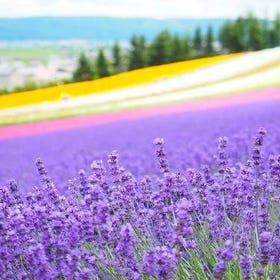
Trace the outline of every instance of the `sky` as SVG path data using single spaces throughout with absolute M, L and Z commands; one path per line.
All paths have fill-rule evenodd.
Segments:
M 280 11 L 280 0 L 0 0 L 0 17 L 18 17 L 41 16 L 92 16 L 137 17 L 168 18 L 234 18 L 240 15 L 244 15 L 251 12 L 259 16 L 273 18 L 277 11 Z

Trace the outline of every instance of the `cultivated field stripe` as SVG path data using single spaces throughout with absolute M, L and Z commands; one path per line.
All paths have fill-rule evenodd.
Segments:
M 182 103 L 171 106 L 160 106 L 135 110 L 130 110 L 114 113 L 100 114 L 96 115 L 62 119 L 17 125 L 0 127 L 0 139 L 7 139 L 33 135 L 47 133 L 69 129 L 73 129 L 81 127 L 85 127 L 95 125 L 99 125 L 124 120 L 144 118 L 159 115 L 164 115 L 180 113 L 190 111 L 205 110 L 229 106 L 276 100 L 280 100 L 280 88 L 275 88 L 273 89 L 269 89 L 249 92 L 241 94 L 227 96 L 213 97 L 202 100 L 198 100 L 190 102 Z
M 61 100 L 66 96 L 71 97 L 77 97 L 96 93 L 104 93 L 111 90 L 125 88 L 137 85 L 139 85 L 174 76 L 199 69 L 217 63 L 240 56 L 242 54 L 232 54 L 228 55 L 224 55 L 212 57 L 197 59 L 175 63 L 165 65 L 150 67 L 146 68 L 123 73 L 109 77 L 104 78 L 93 81 L 70 84 L 24 92 L 0 96 L 0 109 L 15 107 L 26 105 L 37 104 L 41 102 L 49 102 Z
M 94 114 L 140 108 L 159 105 L 176 103 L 218 95 L 223 95 L 236 93 L 248 90 L 253 90 L 259 88 L 271 87 L 279 85 L 279 79 L 280 65 L 273 64 L 273 67 L 267 67 L 261 68 L 260 72 L 254 71 L 254 74 L 246 76 L 246 75 L 233 79 L 229 79 L 224 81 L 193 88 L 184 88 L 171 91 L 164 91 L 161 93 L 152 93 L 142 96 L 137 96 L 137 94 L 132 94 L 130 98 L 126 95 L 123 99 L 120 94 L 115 94 L 113 100 L 108 99 L 110 95 L 102 96 L 92 96 L 85 99 L 79 99 L 66 101 L 57 103 L 43 104 L 28 108 L 20 108 L 8 111 L 4 110 L 0 112 L 1 119 L 0 124 L 7 124 L 40 120 L 87 114 Z

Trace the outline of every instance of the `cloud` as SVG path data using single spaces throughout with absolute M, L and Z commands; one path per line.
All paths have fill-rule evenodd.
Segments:
M 139 17 L 158 17 L 156 18 L 176 17 L 235 17 L 242 14 L 245 14 L 251 11 L 260 16 L 273 16 L 278 11 L 280 11 L 280 1 L 278 0 L 199 0 L 78 0 L 0 0 L 0 17 L 38 16 L 50 15 L 51 16 L 65 16 L 98 15 L 102 16 Z

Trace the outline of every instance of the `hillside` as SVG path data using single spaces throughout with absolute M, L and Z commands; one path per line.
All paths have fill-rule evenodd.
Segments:
M 97 115 L 117 112 L 121 113 L 130 110 L 163 106 L 169 106 L 181 103 L 189 103 L 200 99 L 218 97 L 229 95 L 244 96 L 236 93 L 245 92 L 252 92 L 250 96 L 257 100 L 268 97 L 273 98 L 278 98 L 279 90 L 256 94 L 256 90 L 279 88 L 280 48 L 274 48 L 255 52 L 249 52 L 242 54 L 235 54 L 191 60 L 136 70 L 97 80 L 70 84 L 7 95 L 0 97 L 0 125 L 4 125 L 42 120 L 63 118 L 71 116 L 86 115 L 94 115 L 94 122 Z M 244 102 L 243 96 L 239 102 Z
M 40 40 L 60 40 L 81 39 L 99 41 L 114 41 L 112 40 L 127 41 L 134 34 L 141 34 L 145 35 L 147 39 L 153 38 L 156 34 L 164 29 L 167 29 L 174 33 L 183 34 L 187 33 L 192 34 L 197 26 L 200 26 L 204 33 L 210 24 L 216 35 L 219 29 L 226 19 L 156 19 L 134 18 L 121 18 L 99 17 L 32 17 L 30 18 L 0 18 L 0 41 Z

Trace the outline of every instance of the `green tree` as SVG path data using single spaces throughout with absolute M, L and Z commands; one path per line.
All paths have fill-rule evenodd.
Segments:
M 128 65 L 129 70 L 132 70 L 145 67 L 147 65 L 146 58 L 146 41 L 144 36 L 132 36 L 130 43 L 131 47 L 129 52 Z
M 192 55 L 192 51 L 191 42 L 190 38 L 188 36 L 184 36 L 186 37 L 183 37 L 181 41 L 183 49 L 184 54 L 183 59 L 186 60 L 184 59 L 189 59 Z
M 221 27 L 219 36 L 220 42 L 222 46 L 223 51 L 227 52 L 231 52 L 233 48 L 233 40 L 234 42 L 233 35 L 233 23 L 229 21 L 226 21 L 222 27 Z
M 92 66 L 88 57 L 83 53 L 81 53 L 79 58 L 78 65 L 76 69 L 73 74 L 73 81 L 81 81 L 92 80 L 94 77 L 94 72 Z
M 213 37 L 213 31 L 211 27 L 209 26 L 207 30 L 206 39 L 205 37 L 205 42 L 204 55 L 209 56 L 214 54 Z
M 193 42 L 193 47 L 195 48 L 196 52 L 198 55 L 199 56 L 201 55 L 202 51 L 202 36 L 200 27 L 197 27 L 195 30 L 195 32 Z
M 239 17 L 234 23 L 232 29 L 232 39 L 231 37 L 232 43 L 232 51 L 235 52 L 241 52 L 247 49 L 246 40 L 247 35 L 246 34 L 246 19 Z
M 271 28 L 270 26 L 268 33 L 269 31 L 268 39 L 269 37 L 269 47 L 275 47 L 280 46 L 280 14 L 278 14 L 273 22 Z
M 220 30 L 219 38 L 222 46 L 222 49 L 226 52 L 240 52 L 245 50 L 246 48 L 246 23 L 244 19 L 240 17 L 236 21 L 232 22 L 228 21 L 224 24 Z
M 223 51 L 225 52 L 229 52 L 230 50 L 231 45 L 230 40 L 231 27 L 231 23 L 230 21 L 226 21 L 221 28 L 219 32 L 219 40 Z
M 261 21 L 254 16 L 253 15 L 249 15 L 247 20 L 248 24 L 248 45 L 249 49 L 254 50 L 260 50 L 264 48 L 265 46 L 265 42 L 263 26 L 261 23 Z
M 280 46 L 280 13 L 278 13 L 274 22 L 274 29 L 276 34 L 277 32 L 277 37 L 276 35 L 277 41 L 277 46 Z
M 155 38 L 151 44 L 149 48 L 149 52 L 148 59 L 149 65 L 159 65 L 171 62 L 172 60 L 172 38 L 169 32 L 167 31 L 161 31 Z
M 113 44 L 112 53 L 112 58 L 113 62 L 112 60 L 113 68 L 115 73 L 118 73 L 122 71 L 122 62 L 121 53 L 121 49 L 118 43 L 116 41 L 114 45 Z
M 186 49 L 184 44 L 185 42 L 179 36 L 175 35 L 172 39 L 171 56 L 170 60 L 173 62 L 184 60 L 186 55 L 185 53 Z
M 105 77 L 110 75 L 109 66 L 108 60 L 107 59 L 104 53 L 104 51 L 102 48 L 98 50 L 98 54 L 97 56 L 96 63 L 97 73 L 98 77 Z

